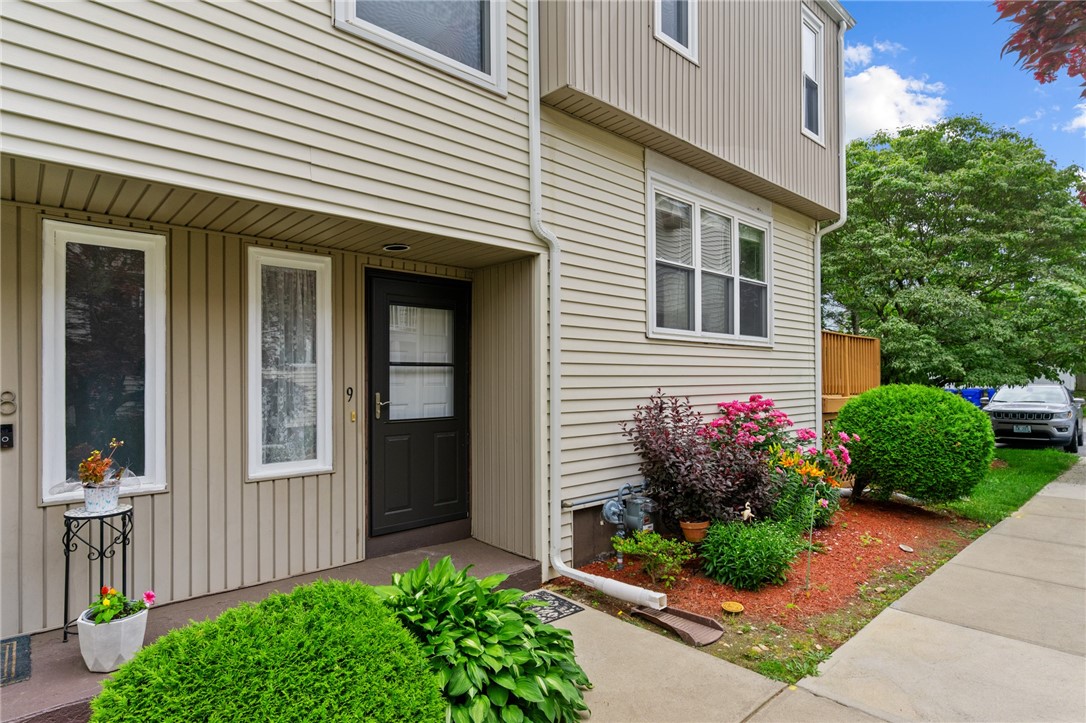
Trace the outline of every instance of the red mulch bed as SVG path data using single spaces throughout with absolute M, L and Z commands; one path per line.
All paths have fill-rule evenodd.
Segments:
M 910 563 L 947 540 L 955 553 L 969 542 L 955 531 L 973 524 L 904 504 L 868 501 L 853 504 L 842 499 L 842 506 L 831 527 L 814 530 L 814 542 L 823 544 L 824 550 L 811 556 L 809 590 L 804 589 L 808 560 L 806 551 L 796 558 L 785 585 L 769 585 L 757 591 L 739 591 L 706 578 L 699 572 L 696 562 L 687 567 L 678 581 L 669 589 L 653 584 L 635 559 L 627 559 L 625 569 L 616 572 L 607 561 L 594 562 L 579 568 L 586 572 L 666 592 L 669 605 L 716 618 L 721 615 L 721 602 L 732 600 L 742 603 L 748 616 L 774 621 L 788 627 L 800 627 L 809 616 L 841 609 L 857 594 L 859 586 L 869 580 L 879 569 Z M 912 554 L 899 548 L 902 543 L 914 549 Z

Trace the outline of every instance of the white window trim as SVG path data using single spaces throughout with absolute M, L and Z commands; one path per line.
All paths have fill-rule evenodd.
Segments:
M 690 46 L 686 47 L 663 31 L 662 8 L 662 0 L 654 0 L 654 37 L 696 65 L 700 65 L 698 58 L 698 0 L 688 0 L 688 36 L 690 40 Z
M 333 455 L 331 413 L 332 327 L 331 281 L 332 259 L 326 256 L 250 246 L 248 253 L 247 425 L 248 445 L 248 480 L 280 479 L 304 475 L 331 472 Z M 266 464 L 262 460 L 262 372 L 261 337 L 262 301 L 260 275 L 264 265 L 315 271 L 317 276 L 317 440 L 316 459 Z
M 801 28 L 800 43 L 801 47 L 800 88 L 800 126 L 803 134 L 821 145 L 825 146 L 825 108 L 826 104 L 825 81 L 825 56 L 824 25 L 807 6 L 801 4 Z M 802 62 L 802 45 L 803 39 L 802 28 L 804 24 L 815 33 L 816 39 L 816 54 L 815 52 L 819 102 L 818 113 L 818 127 L 820 132 L 816 134 L 810 131 L 806 126 L 806 92 Z
M 333 0 L 333 23 L 334 27 L 361 37 L 371 42 L 449 74 L 502 96 L 507 96 L 506 41 L 506 0 L 490 0 L 490 25 L 489 50 L 491 62 L 491 73 L 485 73 L 358 17 L 356 13 L 354 0 Z
M 160 491 L 167 488 L 166 454 L 166 239 L 164 235 L 45 219 L 43 224 L 42 383 L 42 408 L 41 421 L 42 459 L 41 502 L 47 504 L 76 502 L 84 499 L 81 487 L 50 493 L 50 489 L 65 481 L 66 412 L 65 387 L 66 342 L 65 329 L 66 287 L 66 244 L 73 243 L 137 250 L 145 253 L 145 325 L 144 329 L 146 364 L 144 384 L 145 448 L 145 476 L 124 478 L 121 488 L 121 495 Z
M 774 343 L 773 227 L 772 217 L 750 207 L 745 207 L 659 174 L 650 172 L 646 198 L 646 225 L 648 238 L 646 261 L 646 277 L 648 294 L 646 335 L 650 338 L 764 347 L 772 347 Z M 720 334 L 701 331 L 701 255 L 700 236 L 694 250 L 693 266 L 695 270 L 694 303 L 695 330 L 689 331 L 656 326 L 656 244 L 655 199 L 657 192 L 692 205 L 692 225 L 697 227 L 700 234 L 700 212 L 702 208 L 733 218 L 733 301 L 736 334 Z M 765 265 L 767 297 L 767 338 L 740 334 L 739 297 L 740 281 L 738 223 L 762 230 L 765 234 Z

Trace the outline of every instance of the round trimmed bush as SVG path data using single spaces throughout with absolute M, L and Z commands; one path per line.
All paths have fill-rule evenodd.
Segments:
M 841 410 L 835 424 L 836 431 L 859 435 L 860 440 L 849 445 L 852 457 L 850 470 L 856 479 L 856 496 L 868 487 L 876 496 L 887 497 L 896 491 L 926 502 L 945 502 L 964 497 L 986 476 L 994 454 L 994 436 L 988 415 L 962 398 L 940 389 L 918 385 L 889 385 L 872 389 L 847 403 Z
M 91 702 L 93 722 L 188 720 L 211 721 L 317 721 L 340 720 L 391 721 L 444 721 L 446 706 L 438 680 L 415 638 L 395 620 L 395 614 L 380 602 L 371 588 L 359 583 L 319 581 L 284 594 L 273 595 L 258 604 L 245 604 L 225 611 L 217 619 L 197 622 L 173 631 L 148 646 L 104 684 L 103 691 Z

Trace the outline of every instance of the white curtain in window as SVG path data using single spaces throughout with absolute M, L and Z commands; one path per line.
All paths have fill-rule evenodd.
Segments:
M 261 269 L 261 408 L 263 421 L 262 448 L 262 462 L 266 464 L 317 459 L 318 346 L 317 331 L 317 272 L 313 270 L 264 265 Z

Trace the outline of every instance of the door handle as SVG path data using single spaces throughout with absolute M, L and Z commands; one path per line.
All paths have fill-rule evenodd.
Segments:
M 375 419 L 381 419 L 382 407 L 386 406 L 391 404 L 391 401 L 381 401 L 381 395 L 378 391 L 375 395 Z

